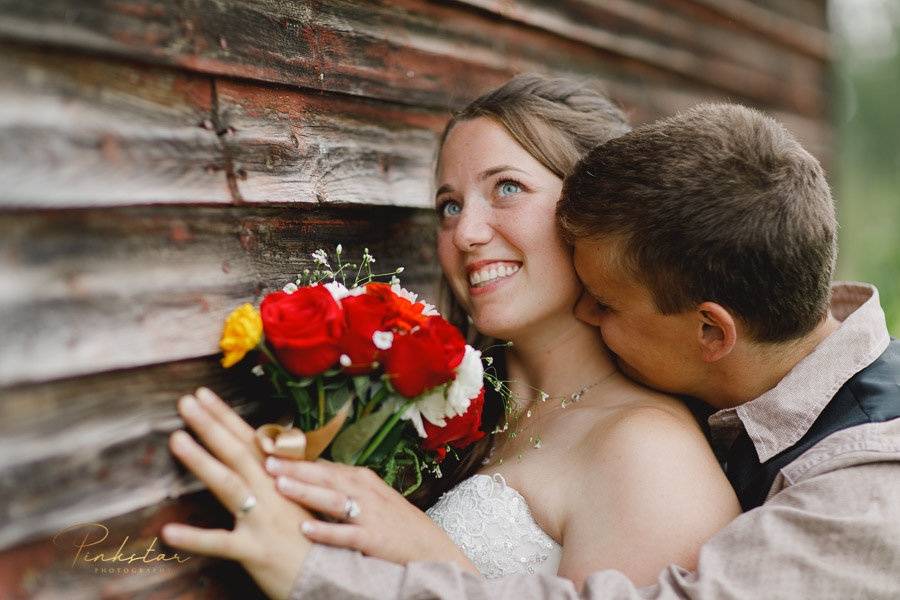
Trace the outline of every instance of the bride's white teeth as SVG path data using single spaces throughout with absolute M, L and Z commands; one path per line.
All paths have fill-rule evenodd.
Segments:
M 469 279 L 470 285 L 475 286 L 493 281 L 500 278 L 508 277 L 516 273 L 519 269 L 519 265 L 509 264 L 511 265 L 502 265 L 489 267 L 470 274 Z

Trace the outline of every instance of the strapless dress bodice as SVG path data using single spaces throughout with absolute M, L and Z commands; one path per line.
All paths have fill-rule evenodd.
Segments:
M 556 574 L 561 556 L 561 546 L 536 523 L 523 496 L 507 484 L 501 475 L 476 474 L 460 483 L 444 494 L 426 513 L 442 528 L 486 578 L 495 578 L 517 573 L 539 573 Z

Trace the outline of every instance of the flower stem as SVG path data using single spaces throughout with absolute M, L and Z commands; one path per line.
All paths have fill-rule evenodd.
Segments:
M 294 379 L 284 368 L 280 363 L 275 356 L 267 346 L 264 341 L 260 341 L 258 347 L 263 353 L 270 361 L 275 368 L 285 377 L 289 379 Z
M 318 427 L 324 426 L 325 422 L 325 391 L 323 382 L 321 377 L 317 377 L 316 379 L 318 398 Z
M 407 407 L 411 405 L 413 401 L 408 401 L 396 411 L 380 430 L 353 464 L 361 466 L 377 448 L 401 418 Z
M 371 413 L 375 406 L 384 399 L 384 398 L 388 393 L 387 387 L 381 387 L 373 396 L 368 403 L 366 403 L 361 412 L 360 417 L 363 417 Z

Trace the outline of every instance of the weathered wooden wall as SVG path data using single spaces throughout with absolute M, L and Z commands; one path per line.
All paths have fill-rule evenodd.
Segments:
M 311 250 L 341 243 L 355 253 L 368 246 L 386 268 L 404 263 L 409 286 L 431 291 L 437 278 L 429 185 L 436 139 L 450 110 L 523 70 L 595 78 L 640 123 L 707 99 L 733 99 L 764 108 L 785 122 L 826 164 L 830 158 L 827 75 L 829 56 L 824 0 L 573 0 L 349 1 L 217 0 L 0 0 L 0 598 L 252 598 L 259 592 L 233 564 L 196 559 L 160 572 L 104 574 L 72 566 L 72 548 L 52 542 L 55 533 L 78 522 L 106 524 L 112 553 L 126 535 L 143 551 L 165 521 L 227 522 L 227 516 L 167 454 L 166 436 L 180 425 L 174 399 L 201 384 L 212 386 L 253 420 L 263 418 L 244 377 L 219 369 L 215 350 L 222 319 L 239 302 L 254 302 L 307 267 Z

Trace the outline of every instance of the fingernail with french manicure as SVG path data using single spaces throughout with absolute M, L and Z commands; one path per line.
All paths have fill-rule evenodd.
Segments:
M 273 456 L 269 456 L 266 460 L 265 465 L 267 470 L 271 472 L 278 471 L 282 466 L 282 462 Z
M 301 524 L 301 531 L 305 534 L 309 534 L 313 532 L 315 528 L 315 527 L 312 522 L 306 521 Z

